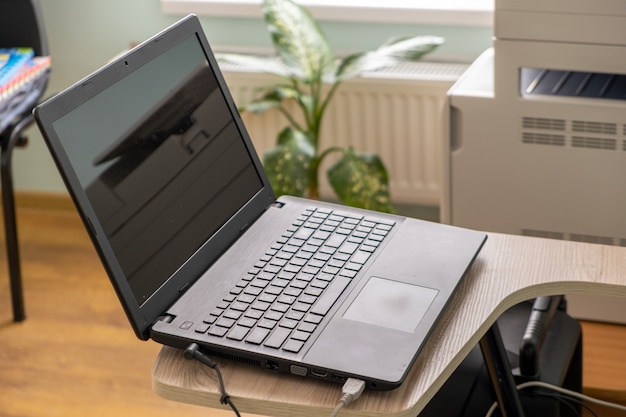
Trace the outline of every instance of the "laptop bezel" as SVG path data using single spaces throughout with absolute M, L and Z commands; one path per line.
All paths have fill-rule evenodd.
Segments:
M 196 15 L 190 15 L 157 34 L 72 86 L 36 107 L 34 111 L 35 118 L 65 184 L 75 204 L 98 254 L 138 338 L 145 340 L 149 338 L 151 325 L 160 318 L 164 311 L 179 298 L 226 249 L 275 201 L 275 195 L 225 82 Z M 53 127 L 54 122 L 156 57 L 164 51 L 193 36 L 196 36 L 232 115 L 236 127 L 251 158 L 262 185 L 258 192 L 209 239 L 143 303 L 138 302 L 130 286 L 91 204 L 65 151 L 61 140 L 57 135 Z

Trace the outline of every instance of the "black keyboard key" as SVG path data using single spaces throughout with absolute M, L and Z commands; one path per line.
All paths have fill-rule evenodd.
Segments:
M 285 318 L 288 319 L 298 321 L 298 322 L 301 321 L 304 316 L 304 312 L 302 312 L 295 310 L 296 311 L 293 310 L 291 311 L 285 315 Z
M 290 339 L 285 344 L 283 348 L 283 350 L 294 353 L 298 353 L 302 348 L 304 344 L 304 342 L 292 339 Z
M 241 311 L 233 310 L 232 309 L 227 311 L 226 311 L 222 317 L 228 319 L 238 320 L 241 317 L 242 313 Z
M 365 264 L 369 258 L 371 254 L 370 252 L 362 251 L 363 250 L 359 250 L 355 252 L 350 260 L 352 262 L 360 264 Z
M 242 326 L 237 326 L 234 326 L 226 336 L 228 339 L 240 341 L 243 340 L 250 330 L 249 328 Z
M 237 301 L 232 304 L 230 309 L 242 312 L 246 310 L 247 310 L 248 306 L 249 306 L 249 302 Z
M 297 330 L 292 334 L 291 339 L 298 340 L 304 342 L 306 342 L 309 338 L 310 337 L 310 333 L 302 331 Z
M 261 311 L 265 311 L 270 307 L 270 303 L 265 302 L 261 301 L 258 301 L 251 305 L 251 307 L 252 309 Z
M 225 318 L 223 317 L 219 319 L 218 319 L 215 324 L 220 327 L 225 328 L 229 328 L 233 326 L 235 322 L 235 320 L 229 318 Z
M 307 287 L 308 283 L 307 281 L 303 280 L 295 279 L 290 285 L 293 287 L 299 289 L 303 289 Z
M 270 282 L 263 279 L 254 279 L 256 280 L 252 281 L 250 285 L 254 287 L 263 288 L 265 288 L 268 284 Z M 248 293 L 245 291 L 244 291 L 244 292 Z
M 277 322 L 278 321 L 270 320 L 265 318 L 261 320 L 260 320 L 258 324 L 258 326 L 259 328 L 268 329 L 268 332 L 276 326 Z
M 310 314 L 309 314 L 304 318 L 304 322 L 300 325 L 302 326 L 305 323 L 318 324 L 322 321 L 323 317 L 318 315 Z
M 345 266 L 345 269 L 354 271 L 358 271 L 362 268 L 362 264 L 352 262 L 348 262 Z
M 298 230 L 292 237 L 293 239 L 306 240 L 314 233 L 315 229 L 304 227 Z
M 285 318 L 279 324 L 280 327 L 284 327 L 289 329 L 293 329 L 297 327 L 298 323 L 298 321 Z
M 250 286 L 244 290 L 244 293 L 250 295 L 254 295 L 254 296 L 258 295 L 263 292 L 263 288 L 262 287 L 258 287 Z
M 267 281 L 271 281 L 275 276 L 277 272 L 272 272 L 264 270 L 257 275 L 257 279 L 253 280 L 250 285 L 257 285 L 254 283 L 258 283 L 259 280 Z
M 354 278 L 358 272 L 359 271 L 351 269 L 345 268 L 341 270 L 339 274 L 340 276 L 350 278 Z
M 258 319 L 257 320 L 263 316 L 263 312 L 262 310 L 258 310 L 250 309 L 243 315 L 246 317 L 254 319 Z
M 291 305 L 292 304 L 296 301 L 296 297 L 285 294 L 284 294 L 277 298 L 279 303 L 287 304 Z
M 299 289 L 291 287 L 288 287 L 284 292 L 284 294 L 290 296 L 297 297 L 303 292 Z
M 358 244 L 350 242 L 345 242 L 338 250 L 338 252 L 348 254 L 353 254 L 358 248 Z
M 292 311 L 299 313 L 304 313 L 308 311 L 310 307 L 310 304 L 308 304 L 301 302 L 296 302 L 292 307 Z
M 271 307 L 271 310 L 276 312 L 285 313 L 289 310 L 290 306 L 290 305 L 277 302 L 278 303 L 274 303 Z
M 272 294 L 278 296 L 276 295 L 280 295 L 282 292 L 284 287 L 272 285 L 266 289 L 266 293 Z
M 203 323 L 196 327 L 195 332 L 203 334 L 207 332 L 210 326 L 208 325 L 210 324 Z
M 313 333 L 315 330 L 317 326 L 315 323 L 303 322 L 298 326 L 298 330 L 302 332 L 311 333 Z
M 208 332 L 209 335 L 217 336 L 218 337 L 222 337 L 227 333 L 229 329 L 224 327 L 215 326 L 211 326 L 211 327 Z
M 246 327 L 251 328 L 255 326 L 257 322 L 257 320 L 252 318 L 247 317 L 243 317 L 238 321 L 238 325 Z
M 287 339 L 291 333 L 291 329 L 286 328 L 282 327 L 276 327 L 267 340 L 263 344 L 264 346 L 279 349 L 282 345 Z
M 245 341 L 252 344 L 260 345 L 270 333 L 270 329 L 260 328 L 257 327 L 251 331 Z
M 360 249 L 364 251 L 372 253 L 373 252 L 376 250 L 376 246 L 372 246 L 368 244 L 364 244 L 360 246 Z
M 336 301 L 347 287 L 351 281 L 350 279 L 339 275 L 325 290 L 320 298 L 313 307 L 310 312 L 314 314 L 323 315 L 327 314 Z
M 323 291 L 323 289 L 319 288 L 309 287 L 305 289 L 304 293 L 311 296 L 318 297 Z

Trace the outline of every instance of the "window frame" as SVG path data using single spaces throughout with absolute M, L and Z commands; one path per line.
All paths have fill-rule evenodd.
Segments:
M 417 24 L 476 26 L 488 27 L 493 25 L 493 0 L 387 0 L 384 6 L 380 6 L 380 1 L 369 1 L 369 6 L 367 0 L 297 0 L 301 4 L 305 5 L 317 19 L 336 21 Z M 260 0 L 161 0 L 161 11 L 165 14 L 180 14 L 195 13 L 201 16 L 261 18 Z

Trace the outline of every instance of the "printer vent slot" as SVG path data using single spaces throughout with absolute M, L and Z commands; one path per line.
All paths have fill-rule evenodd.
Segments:
M 617 135 L 617 124 L 613 123 L 592 122 L 588 121 L 581 121 L 573 120 L 572 123 L 572 130 L 575 132 L 594 133 L 598 134 L 602 134 Z
M 521 234 L 524 236 L 544 238 L 560 240 L 568 240 L 580 242 L 601 244 L 606 245 L 613 245 L 617 244 L 621 246 L 626 246 L 626 238 L 621 238 L 615 239 L 612 237 L 573 233 L 566 233 L 534 229 L 521 229 Z
M 571 234 L 569 238 L 573 241 L 589 243 L 594 243 L 606 245 L 614 245 L 614 240 L 610 237 L 590 235 L 580 234 Z
M 578 136 L 572 136 L 572 147 L 579 148 L 599 149 L 608 150 L 616 150 L 616 139 L 610 139 L 594 137 Z
M 522 138 L 523 143 L 532 144 L 548 145 L 559 146 L 565 146 L 565 135 L 556 135 L 540 133 L 528 132 L 524 132 Z
M 559 131 L 564 131 L 566 123 L 565 120 L 561 119 L 538 118 L 536 117 L 523 117 L 522 121 L 522 125 L 524 129 L 537 129 Z
M 573 97 L 600 99 L 626 100 L 626 74 L 618 74 L 547 69 L 527 68 L 521 68 L 520 87 L 521 96 L 550 96 Z
M 522 235 L 532 237 L 545 238 L 563 240 L 565 237 L 563 233 L 557 232 L 540 230 L 530 229 L 522 229 Z

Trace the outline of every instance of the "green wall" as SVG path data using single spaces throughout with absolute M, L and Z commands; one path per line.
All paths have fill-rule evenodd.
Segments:
M 114 56 L 128 48 L 131 43 L 144 40 L 179 19 L 182 16 L 163 15 L 160 10 L 160 0 L 40 0 L 53 62 L 53 70 L 48 90 L 49 93 L 57 92 L 76 82 L 101 66 Z M 430 57 L 437 59 L 455 59 L 469 62 L 491 45 L 491 28 L 427 26 L 390 24 L 350 23 L 331 21 L 321 23 L 331 42 L 338 53 L 372 49 L 393 36 L 426 34 L 443 36 L 447 43 Z M 36 126 L 28 131 L 30 141 L 26 148 L 15 150 L 13 163 L 16 188 L 20 190 L 57 192 L 65 189 Z M 271 48 L 268 36 L 260 19 L 222 18 L 201 17 L 202 23 L 208 39 L 215 49 L 238 47 Z

